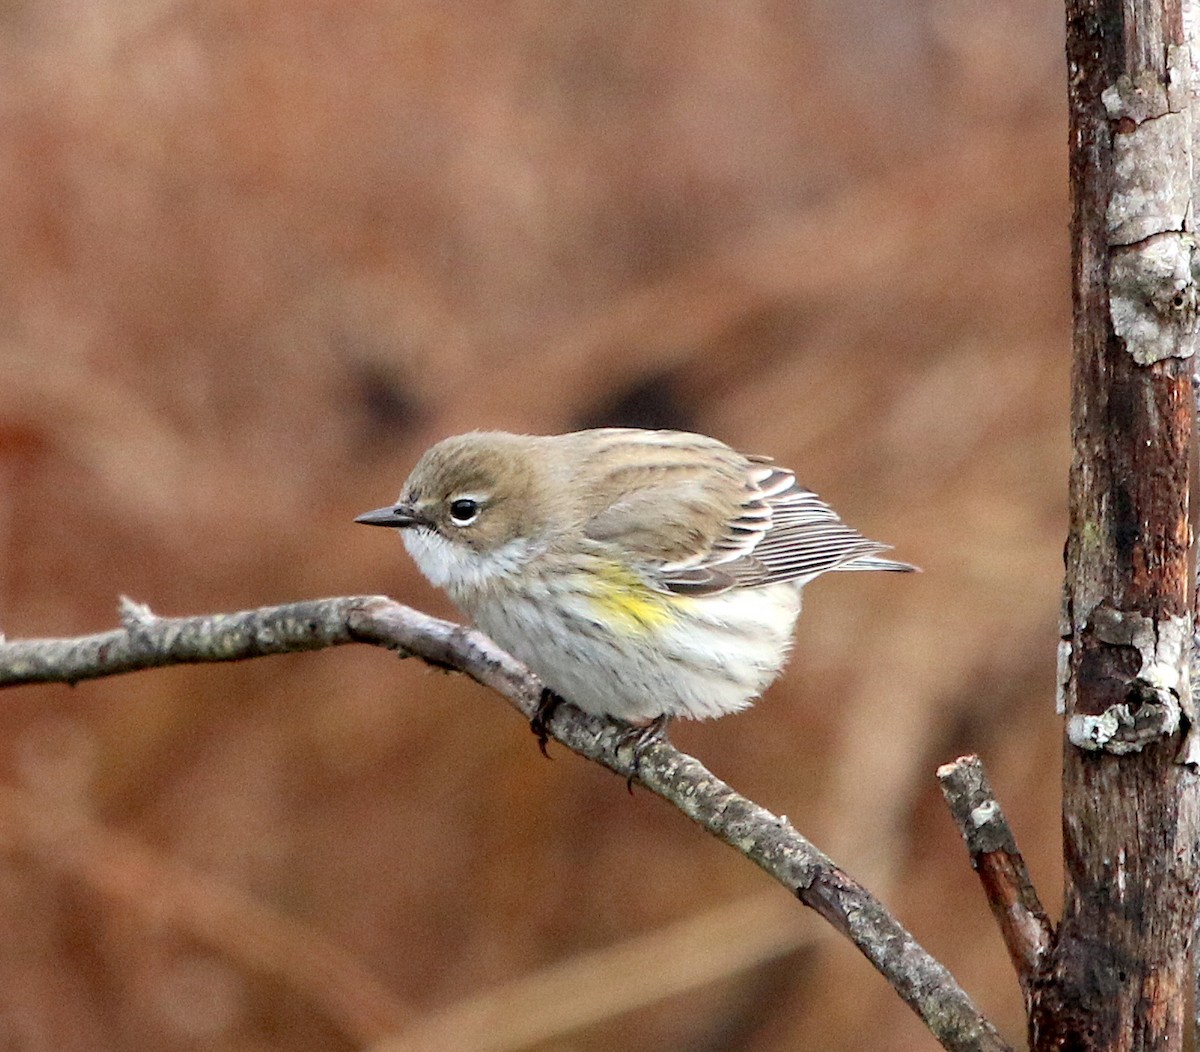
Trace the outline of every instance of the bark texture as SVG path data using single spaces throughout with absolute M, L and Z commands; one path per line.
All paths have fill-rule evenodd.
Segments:
M 1191 607 L 1188 589 L 1188 478 L 1194 414 L 1190 388 L 1196 304 L 1191 267 L 1191 123 L 1187 58 L 1179 0 L 1069 0 L 1067 7 L 1075 334 L 1072 419 L 1071 520 L 1064 608 L 1061 702 L 1065 715 L 1063 832 L 1065 863 L 1064 913 L 1047 966 L 1032 990 L 1031 1045 L 1035 1050 L 1181 1050 L 1193 972 L 1190 957 L 1196 893 L 1197 790 L 1194 763 L 1181 763 L 1193 717 L 1186 663 L 1191 644 Z
M 973 867 L 978 875 L 1016 972 L 1028 1007 L 1031 986 L 1042 968 L 1047 950 L 1053 941 L 1053 928 L 1034 888 L 1024 860 L 1017 847 L 1012 830 L 977 756 L 964 756 L 938 769 L 938 778 L 952 815 L 964 838 Z

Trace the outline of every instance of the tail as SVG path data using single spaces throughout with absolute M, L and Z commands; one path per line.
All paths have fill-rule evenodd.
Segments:
M 838 571 L 864 571 L 913 572 L 921 572 L 919 567 L 902 562 L 878 558 L 871 556 L 862 556 L 836 565 L 832 569 Z

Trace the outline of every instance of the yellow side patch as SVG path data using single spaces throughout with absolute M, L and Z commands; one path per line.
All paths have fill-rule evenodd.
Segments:
M 615 630 L 631 633 L 648 632 L 674 621 L 677 616 L 676 604 L 672 597 L 650 590 L 634 572 L 613 564 L 594 568 L 591 575 L 594 585 L 588 597 L 596 609 L 599 620 Z

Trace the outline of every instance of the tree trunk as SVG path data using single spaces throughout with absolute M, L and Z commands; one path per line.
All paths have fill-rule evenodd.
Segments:
M 1188 489 L 1194 418 L 1191 379 L 1197 293 L 1191 270 L 1191 125 L 1188 80 L 1190 70 L 1179 0 L 1067 0 L 1074 302 L 1073 451 L 1060 687 L 1066 722 L 1063 817 L 1065 892 L 1063 917 L 1045 969 L 1031 991 L 1030 1045 L 1035 1050 L 1182 1050 L 1193 982 L 1191 939 L 1196 916 L 1198 792 L 1191 738 L 1192 708 L 1187 672 L 1192 636 L 1189 555 Z

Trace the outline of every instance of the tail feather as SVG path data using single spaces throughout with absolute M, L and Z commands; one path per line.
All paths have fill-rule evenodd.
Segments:
M 837 571 L 876 571 L 899 572 L 921 572 L 919 567 L 902 562 L 878 558 L 871 556 L 860 556 L 860 557 L 841 563 L 832 568 Z

